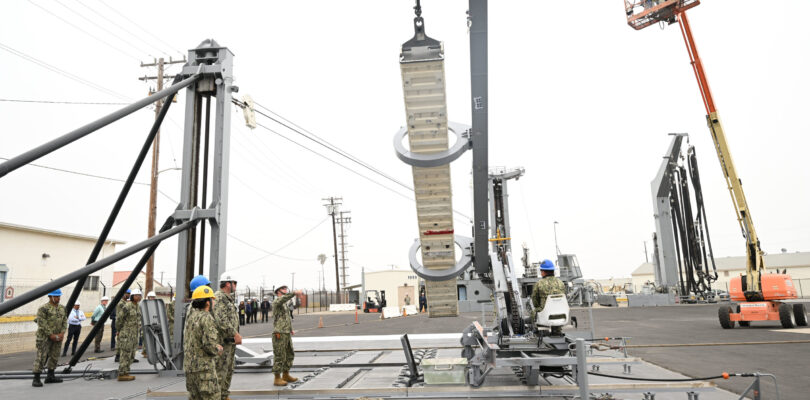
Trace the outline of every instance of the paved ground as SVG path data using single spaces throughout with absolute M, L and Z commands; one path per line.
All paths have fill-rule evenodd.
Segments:
M 593 310 L 597 336 L 631 336 L 630 346 L 647 345 L 676 344 L 770 342 L 798 340 L 810 340 L 810 330 L 783 330 L 775 323 L 756 323 L 751 328 L 721 329 L 717 321 L 717 305 L 693 305 L 650 308 L 602 308 Z M 810 383 L 807 379 L 807 372 L 810 365 L 810 343 L 795 344 L 726 345 L 685 347 L 650 347 L 630 348 L 629 353 L 670 370 L 694 377 L 717 375 L 724 371 L 772 373 L 777 376 L 782 399 L 810 399 Z M 456 318 L 431 319 L 423 315 L 384 320 L 379 320 L 379 314 L 357 314 L 359 324 L 355 323 L 355 313 L 297 314 L 293 322 L 297 337 L 309 337 L 417 333 L 444 333 L 459 332 L 472 321 L 480 319 L 481 313 L 464 314 Z M 0 356 L 0 370 L 29 370 L 34 356 L 31 352 Z M 257 338 L 268 337 L 272 331 L 272 325 L 259 323 L 242 326 L 243 336 Z M 738 393 L 745 389 L 751 380 L 747 377 L 729 381 L 715 381 L 719 386 Z M 763 395 L 773 399 L 771 382 L 763 381 Z M 325 328 L 317 328 L 321 318 Z M 108 356 L 113 353 L 108 351 L 100 356 Z M 62 358 L 61 363 L 67 362 L 68 358 Z M 109 348 L 109 342 L 105 340 L 105 347 Z M 345 344 L 351 348 L 351 341 Z

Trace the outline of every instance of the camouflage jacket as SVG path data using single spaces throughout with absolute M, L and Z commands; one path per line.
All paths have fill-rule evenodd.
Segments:
M 166 303 L 166 308 L 167 320 L 169 324 L 173 324 L 174 320 L 174 313 L 175 301 L 173 300 L 170 302 Z
M 219 342 L 215 320 L 210 312 L 201 312 L 196 309 L 188 315 L 184 329 L 184 338 L 183 349 L 184 355 L 183 370 L 186 372 L 192 372 L 215 371 L 216 367 L 216 359 L 218 355 L 217 343 Z
M 138 305 L 132 302 L 127 302 L 119 311 L 116 320 L 116 329 L 120 334 L 129 335 L 136 337 L 141 325 L 141 314 Z
M 565 294 L 565 284 L 558 278 L 554 276 L 546 276 L 538 281 L 534 286 L 531 295 L 533 304 L 537 312 L 541 311 L 544 308 L 546 299 L 549 295 L 556 294 Z
M 274 320 L 274 333 L 291 333 L 292 329 L 291 314 L 290 316 L 291 311 L 287 308 L 286 303 L 296 295 L 292 292 L 290 292 L 285 295 L 277 297 L 273 302 L 272 309 Z
M 67 320 L 65 308 L 61 305 L 52 306 L 50 302 L 43 305 L 38 309 L 36 319 L 37 327 L 36 336 L 37 340 L 47 339 L 52 334 L 57 334 L 65 332 L 67 325 Z
M 218 332 L 219 336 L 219 343 L 224 344 L 226 339 L 232 339 L 239 329 L 239 323 L 238 310 L 232 295 L 219 290 L 215 294 L 215 302 L 213 310 L 213 314 Z M 233 343 L 231 340 L 227 343 Z

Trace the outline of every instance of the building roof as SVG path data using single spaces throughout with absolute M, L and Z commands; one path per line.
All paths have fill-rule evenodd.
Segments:
M 94 242 L 98 240 L 98 237 L 77 234 L 46 229 L 15 224 L 0 222 L 0 228 L 6 228 L 10 229 L 44 234 L 63 237 L 93 241 Z M 120 244 L 124 244 L 127 242 L 108 238 L 105 243 Z
M 765 254 L 764 261 L 766 268 L 781 268 L 810 267 L 810 252 L 796 252 L 792 253 Z M 742 256 L 729 257 L 725 257 L 715 258 L 715 263 L 718 271 L 728 271 L 745 269 L 746 265 L 746 257 Z M 640 275 L 653 275 L 653 263 L 642 263 L 631 275 L 635 276 Z
M 114 287 L 124 282 L 132 272 L 131 270 L 129 271 L 113 271 L 113 286 Z M 153 279 L 154 286 L 159 287 L 165 287 L 158 281 Z M 145 272 L 141 270 L 140 274 L 145 276 Z

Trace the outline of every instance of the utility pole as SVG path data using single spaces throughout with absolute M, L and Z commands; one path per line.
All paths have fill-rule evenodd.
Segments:
M 647 245 L 645 239 L 644 244 L 645 262 L 648 263 L 649 263 L 648 254 Z
M 333 235 L 334 254 L 335 262 L 335 273 L 336 293 L 340 293 L 340 278 L 338 260 L 337 242 L 336 227 L 336 221 L 335 217 L 339 208 L 342 203 L 342 198 L 330 197 L 329 198 L 321 199 L 327 202 L 327 203 L 323 205 L 327 208 L 327 213 L 332 217 Z
M 344 225 L 351 223 L 351 217 L 345 216 L 343 215 L 348 215 L 351 211 L 339 211 L 340 218 L 339 216 L 338 222 L 340 225 L 341 254 L 341 269 L 343 285 L 343 292 L 346 292 L 347 284 L 347 280 L 346 263 L 347 259 L 345 254 L 347 245 L 346 242 L 346 234 L 344 229 Z
M 558 221 L 554 221 L 553 225 L 554 231 L 555 250 L 558 257 L 561 253 L 557 243 L 557 235 L 556 226 L 558 225 Z
M 155 235 L 156 225 L 157 194 L 158 186 L 159 156 L 160 131 L 158 130 L 154 139 L 152 149 L 152 159 L 148 224 L 148 231 L 147 236 L 150 238 Z M 164 76 L 164 65 L 169 64 L 186 63 L 186 59 L 180 60 L 172 60 L 171 57 L 167 63 L 162 57 L 149 64 L 145 64 L 141 61 L 141 67 L 157 67 L 157 75 L 153 77 L 147 76 L 138 79 L 146 82 L 150 80 L 156 80 L 157 85 L 156 92 L 163 89 L 164 79 L 172 78 L 174 76 Z M 154 258 L 154 253 L 147 262 L 145 274 L 146 286 L 145 290 L 147 293 L 153 290 Z M 162 100 L 158 100 L 155 104 L 155 115 L 157 119 L 162 107 Z M 150 94 L 154 91 L 150 90 Z

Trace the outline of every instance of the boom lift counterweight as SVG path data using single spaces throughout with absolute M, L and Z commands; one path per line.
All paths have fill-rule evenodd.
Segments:
M 804 307 L 799 304 L 791 307 L 781 301 L 797 298 L 791 277 L 786 274 L 763 274 L 765 270 L 763 254 L 741 183 L 731 156 L 727 141 L 705 72 L 693 37 L 686 10 L 700 4 L 699 0 L 668 0 L 660 2 L 625 0 L 628 24 L 638 31 L 657 22 L 671 24 L 678 23 L 683 36 L 705 108 L 707 122 L 741 230 L 746 243 L 747 262 L 745 275 L 731 279 L 730 292 L 732 300 L 741 302 L 736 311 L 732 311 L 729 306 L 723 306 L 719 311 L 719 317 L 722 328 L 733 328 L 735 320 L 741 322 L 741 326 L 747 326 L 751 321 L 770 320 L 781 320 L 783 327 L 789 328 L 795 326 L 795 321 L 806 322 Z M 643 8 L 637 13 L 639 7 Z

